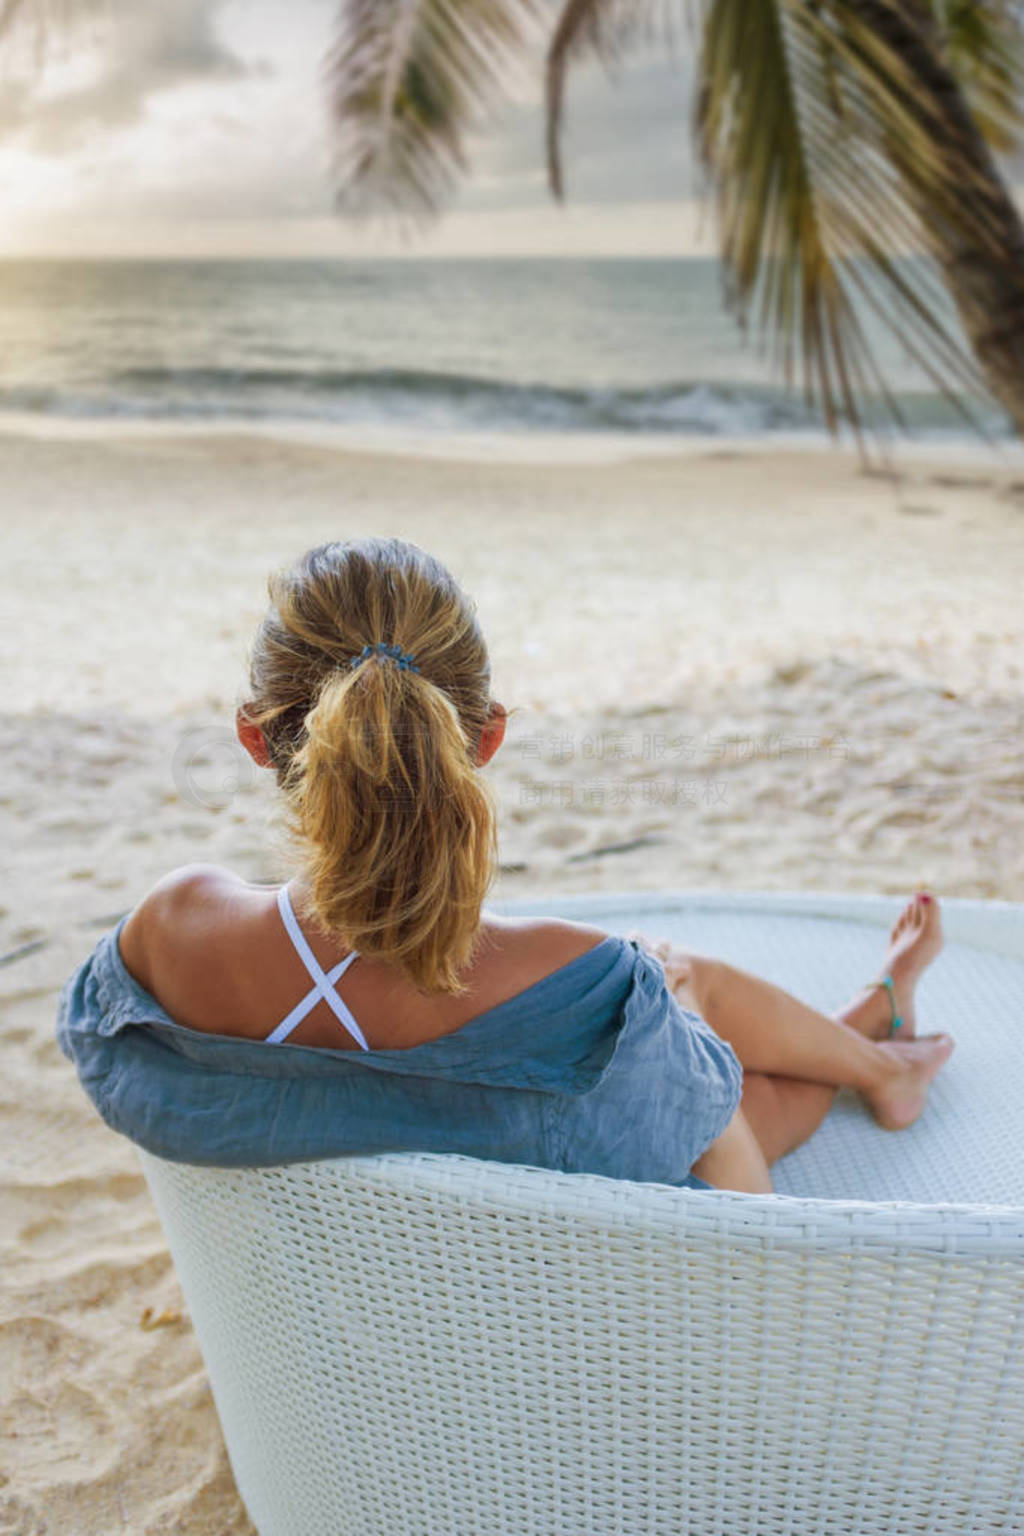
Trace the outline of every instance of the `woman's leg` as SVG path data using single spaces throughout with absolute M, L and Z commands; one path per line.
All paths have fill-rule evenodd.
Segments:
M 746 1193 L 769 1193 L 772 1189 L 771 1176 L 764 1152 L 741 1107 L 737 1111 L 726 1129 L 693 1165 L 693 1173 L 717 1188 Z
M 745 1074 L 743 1112 L 769 1164 L 804 1141 L 822 1121 L 839 1086 L 853 1086 L 864 1095 L 881 1125 L 893 1130 L 910 1124 L 923 1110 L 929 1083 L 952 1052 L 952 1041 L 943 1035 L 914 1040 L 913 992 L 920 974 L 941 948 L 942 936 L 937 902 L 920 896 L 908 903 L 891 934 L 883 971 L 893 976 L 897 1002 L 909 1039 L 886 1040 L 891 1016 L 888 995 L 881 988 L 863 991 L 833 1018 L 820 1013 L 773 985 L 717 960 L 658 947 L 675 994 L 684 1005 L 695 1008 L 737 1052 Z
M 835 1087 L 782 1076 L 744 1071 L 741 1109 L 769 1167 L 809 1139 L 825 1118 L 838 1091 Z

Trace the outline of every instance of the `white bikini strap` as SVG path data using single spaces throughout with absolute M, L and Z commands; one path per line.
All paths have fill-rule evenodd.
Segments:
M 365 1051 L 370 1048 L 352 1014 L 334 989 L 334 985 L 358 956 L 354 950 L 326 975 L 315 957 L 296 919 L 286 886 L 278 890 L 277 903 L 286 929 L 314 984 L 314 989 L 267 1038 L 270 1043 L 277 1043 L 299 1023 L 321 998 L 326 1001 L 342 1024 Z
M 314 988 L 265 1039 L 266 1043 L 281 1043 L 313 1009 L 321 1000 L 320 991 Z M 330 984 L 335 983 L 347 968 L 353 956 L 349 956 L 327 974 L 326 980 Z

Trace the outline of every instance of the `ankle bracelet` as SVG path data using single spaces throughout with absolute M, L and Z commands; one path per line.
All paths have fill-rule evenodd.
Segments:
M 897 1013 L 894 984 L 892 976 L 888 974 L 882 978 L 875 980 L 868 984 L 869 988 L 884 987 L 888 993 L 891 1010 L 890 1038 L 895 1035 L 902 1025 L 903 1020 Z

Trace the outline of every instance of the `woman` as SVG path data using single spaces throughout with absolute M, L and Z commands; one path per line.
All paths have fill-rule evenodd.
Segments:
M 65 988 L 57 1036 L 107 1123 L 160 1154 L 198 1163 L 266 1163 L 392 1149 L 444 1151 L 705 1188 L 770 1191 L 770 1165 L 813 1133 L 841 1085 L 860 1090 L 880 1126 L 898 1130 L 921 1114 L 930 1082 L 954 1049 L 949 1036 L 914 1037 L 915 982 L 942 945 L 938 904 L 924 892 L 905 905 L 883 960 L 883 973 L 831 1019 L 728 963 L 570 921 L 500 917 L 482 906 L 496 866 L 495 804 L 481 770 L 502 745 L 507 711 L 491 698 L 488 656 L 472 605 L 440 562 L 403 540 L 370 539 L 321 546 L 270 583 L 271 605 L 254 642 L 248 700 L 238 712 L 237 735 L 255 762 L 275 772 L 289 808 L 298 857 L 296 876 L 278 891 L 251 885 L 216 867 L 192 866 L 171 873 L 101 942 Z

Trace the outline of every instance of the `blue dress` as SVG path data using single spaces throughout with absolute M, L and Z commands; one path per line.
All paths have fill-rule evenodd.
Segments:
M 262 1166 L 392 1151 L 446 1152 L 573 1172 L 707 1189 L 689 1170 L 730 1121 L 740 1101 L 743 1074 L 737 1057 L 700 1016 L 681 1007 L 668 989 L 661 963 L 633 941 L 613 935 L 511 999 L 486 1011 L 448 1035 L 408 1049 L 359 1051 L 280 1044 L 196 1031 L 177 1023 L 126 970 L 117 943 L 126 917 L 99 942 L 61 991 L 57 1025 L 58 1045 L 75 1066 L 84 1089 L 106 1124 L 157 1156 L 194 1165 Z

